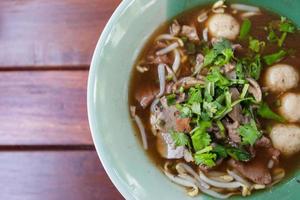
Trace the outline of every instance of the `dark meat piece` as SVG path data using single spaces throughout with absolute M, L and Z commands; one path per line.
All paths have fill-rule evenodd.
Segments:
M 242 108 L 240 104 L 238 104 L 234 106 L 232 110 L 228 115 L 233 121 L 236 121 L 240 123 L 243 121 L 244 116 L 242 114 Z M 237 88 L 230 88 L 230 92 L 232 100 L 233 101 L 235 101 L 239 99 L 240 95 L 240 94 Z
M 239 143 L 241 142 L 241 138 L 239 134 L 237 129 L 239 128 L 239 123 L 240 122 L 236 121 L 233 123 L 231 123 L 225 120 L 223 120 L 223 123 L 226 129 L 227 129 L 227 133 L 231 141 L 233 141 L 235 143 Z
M 255 80 L 251 78 L 247 78 L 247 79 L 249 82 L 250 86 L 248 90 L 250 94 L 252 94 L 255 99 L 257 102 L 261 102 L 262 98 L 262 92 L 260 87 L 256 80 Z
M 267 165 L 259 159 L 255 158 L 252 161 L 245 163 L 234 160 L 233 159 L 229 160 L 229 164 L 245 177 L 249 179 L 258 184 L 264 184 L 266 185 L 271 183 L 272 182 L 272 178 L 268 168 L 267 169 Z
M 218 126 L 214 123 L 213 123 L 212 127 L 208 128 L 207 130 L 208 132 L 213 134 L 214 135 L 216 139 L 222 139 L 223 137 Z
M 268 166 L 269 161 L 272 160 L 276 162 L 274 163 L 278 163 L 278 160 L 280 155 L 280 151 L 272 147 L 271 143 L 269 143 L 269 139 L 264 136 L 256 143 L 256 145 L 255 146 L 250 148 L 250 149 L 254 150 L 256 155 L 251 161 L 247 162 L 241 162 L 231 159 L 229 162 L 230 165 L 237 170 L 244 176 L 256 183 L 261 184 L 270 184 L 272 181 L 271 173 L 270 172 Z
M 261 138 L 256 141 L 255 146 L 258 147 L 263 147 L 268 148 L 272 146 L 270 139 L 265 136 L 262 136 Z
M 142 107 L 145 108 L 153 101 L 156 96 L 158 92 L 158 89 L 153 86 L 147 86 L 149 87 L 144 87 L 141 89 L 139 89 L 135 95 L 135 99 L 139 102 Z

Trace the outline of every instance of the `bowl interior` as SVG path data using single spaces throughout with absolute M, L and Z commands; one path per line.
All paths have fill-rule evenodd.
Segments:
M 160 170 L 151 162 L 134 135 L 129 116 L 128 107 L 128 87 L 131 69 L 140 51 L 147 39 L 160 24 L 180 13 L 192 7 L 214 1 L 204 0 L 123 0 L 105 28 L 97 45 L 93 58 L 90 71 L 88 87 L 88 109 L 90 125 L 95 145 L 103 165 L 111 179 L 118 189 L 126 199 L 141 199 L 145 200 L 160 199 L 190 199 L 185 194 L 184 190 L 172 183 L 163 176 Z M 300 197 L 299 183 L 296 180 L 300 173 L 295 172 L 292 178 L 287 179 L 282 183 L 271 189 L 252 195 L 249 199 L 253 199 L 257 198 L 267 200 L 275 197 L 283 199 L 296 199 Z M 268 0 L 243 0 L 244 3 L 258 5 L 288 17 L 300 25 L 300 1 L 294 0 L 284 0 L 280 1 Z M 211 198 L 200 194 L 199 199 L 211 199 Z M 243 199 L 236 197 L 232 199 Z

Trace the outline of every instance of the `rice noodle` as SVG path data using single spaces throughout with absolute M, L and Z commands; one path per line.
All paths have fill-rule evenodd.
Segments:
M 186 187 L 193 187 L 191 188 L 198 187 L 192 182 L 187 180 L 172 174 L 167 171 L 164 171 L 164 174 L 173 182 L 179 185 Z
M 156 55 L 159 56 L 164 55 L 172 51 L 178 47 L 180 45 L 176 42 L 175 42 L 170 45 L 156 52 Z
M 194 178 L 186 174 L 179 174 L 178 177 L 179 177 L 186 180 L 191 182 L 195 184 L 195 188 L 194 186 L 193 189 L 187 192 L 188 195 L 192 197 L 196 196 L 199 192 L 199 190 L 195 183 L 198 181 L 194 179 L 196 178 Z
M 240 182 L 234 181 L 236 182 L 231 182 L 223 183 L 225 182 L 220 182 L 210 179 L 206 176 L 205 175 L 204 173 L 200 171 L 199 173 L 200 177 L 200 179 L 201 179 L 210 185 L 215 187 L 222 188 L 233 189 L 238 188 L 243 186 Z
M 246 180 L 239 175 L 235 172 L 230 170 L 227 170 L 227 173 L 231 176 L 237 181 L 248 187 L 251 187 L 251 184 Z
M 248 18 L 256 15 L 260 15 L 260 13 L 258 12 L 246 12 L 244 13 L 243 13 L 239 16 L 243 19 Z
M 203 37 L 204 41 L 206 41 L 207 43 L 208 39 L 208 28 L 206 27 L 203 31 Z
M 132 117 L 134 117 L 136 114 L 135 115 L 136 111 L 136 107 L 134 106 L 130 106 L 130 112 Z
M 143 73 L 148 71 L 150 70 L 146 67 L 142 67 L 141 65 L 137 65 L 136 67 L 137 71 L 140 71 L 138 72 Z
M 177 82 L 177 78 L 173 70 L 167 65 L 165 65 L 166 69 L 168 74 L 167 77 L 171 76 L 173 81 L 176 82 Z
M 260 184 L 255 184 L 254 183 L 253 188 L 257 190 L 263 189 L 267 186 Z
M 225 8 L 228 6 L 224 5 L 225 0 L 220 0 L 216 2 L 212 7 L 212 11 L 215 13 L 223 13 L 225 12 Z
M 148 145 L 146 135 L 145 129 L 143 124 L 140 118 L 135 114 L 133 115 L 135 116 L 133 116 L 136 123 L 139 129 L 139 131 L 141 135 L 143 146 L 146 151 L 148 149 Z
M 280 179 L 284 178 L 285 174 L 285 170 L 281 168 L 276 168 L 273 173 L 274 174 L 273 177 L 272 177 L 274 181 L 278 180 L 282 180 Z
M 200 23 L 205 22 L 203 21 L 207 20 L 208 17 L 207 12 L 208 11 L 205 11 L 201 12 L 201 14 L 197 17 L 197 21 Z
M 184 174 L 186 172 L 191 175 L 198 181 L 201 186 L 207 189 L 209 189 L 210 186 L 208 184 L 201 180 L 197 173 L 188 165 L 184 163 L 179 163 L 176 165 L 176 169 L 179 174 Z
M 232 177 L 228 175 L 222 175 L 218 177 L 213 177 L 209 176 L 210 179 L 217 181 L 227 183 L 225 182 L 230 182 L 234 180 L 233 177 Z
M 235 193 L 222 194 L 209 189 L 203 188 L 200 184 L 196 182 L 195 184 L 197 185 L 202 192 L 215 198 L 220 199 L 226 199 L 235 194 Z
M 157 40 L 174 40 L 178 42 L 179 46 L 183 47 L 184 45 L 183 41 L 181 39 L 170 34 L 163 34 L 159 35 L 156 39 Z
M 269 160 L 268 165 L 267 165 L 269 169 L 273 168 L 274 164 L 274 160 L 270 159 L 272 160 Z
M 180 66 L 180 64 L 181 60 L 179 51 L 176 49 L 174 49 L 173 53 L 174 51 L 174 61 L 172 67 L 172 68 L 175 74 L 177 72 Z
M 150 108 L 150 110 L 153 114 L 155 112 L 155 108 L 159 102 L 160 100 L 161 99 L 157 98 L 156 99 L 152 101 Z
M 254 12 L 260 12 L 260 9 L 258 7 L 242 4 L 231 4 L 231 8 L 235 10 L 243 11 Z
M 158 95 L 156 96 L 157 98 L 161 97 L 164 93 L 165 89 L 165 78 L 166 80 L 165 73 L 165 64 L 159 64 L 158 67 L 158 74 L 160 87 L 160 91 Z

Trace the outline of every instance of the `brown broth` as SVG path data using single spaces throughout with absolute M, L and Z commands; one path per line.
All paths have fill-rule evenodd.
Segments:
M 153 65 L 148 72 L 141 73 L 134 69 L 132 71 L 129 90 L 129 106 L 134 105 L 137 109 L 137 115 L 141 118 L 146 130 L 149 148 L 147 153 L 151 159 L 157 166 L 162 167 L 166 160 L 160 156 L 156 148 L 156 137 L 151 133 L 150 116 L 150 111 L 149 107 L 145 109 L 141 107 L 135 97 L 135 95 L 146 88 L 151 87 L 159 88 L 156 66 Z M 262 15 L 251 17 L 252 26 L 250 35 L 260 40 L 264 40 L 268 43 L 262 54 L 276 53 L 278 49 L 277 45 L 269 43 L 266 39 L 267 35 L 265 28 L 270 21 L 275 20 L 280 20 L 280 16 L 266 10 L 262 10 Z M 288 57 L 281 61 L 282 62 L 294 66 L 300 74 L 300 59 L 296 59 L 300 57 L 300 32 L 288 35 L 283 47 L 286 49 L 292 49 L 296 50 L 294 55 Z M 201 7 L 198 7 L 183 13 L 174 18 L 181 24 L 191 25 L 192 24 L 196 26 L 198 33 L 202 33 L 204 26 L 199 24 L 196 19 L 199 11 L 206 8 L 210 8 L 210 6 L 205 7 Z M 153 44 L 156 37 L 163 33 L 167 33 L 169 26 L 173 20 L 170 20 L 158 28 L 149 39 L 145 45 L 134 66 L 138 65 L 145 57 L 153 52 Z M 289 176 L 292 176 L 296 169 L 299 169 L 300 165 L 300 154 L 289 158 L 280 157 L 280 165 L 285 169 Z M 278 106 L 275 105 L 281 94 L 270 94 L 263 98 L 271 107 L 274 111 L 278 111 Z M 180 77 L 187 73 L 189 74 L 190 64 L 187 63 L 181 66 L 183 69 L 180 74 Z M 274 125 L 274 123 L 267 120 L 261 120 L 263 128 Z M 300 93 L 300 87 L 289 91 Z M 259 82 L 262 86 L 264 82 L 264 78 L 259 79 Z M 267 67 L 264 67 L 261 77 L 263 77 Z M 244 42 L 239 42 L 243 46 L 248 46 L 248 44 Z M 138 133 L 138 130 L 134 124 L 135 131 Z M 138 137 L 140 139 L 139 134 L 136 134 Z M 300 126 L 300 122 L 296 124 Z M 239 20 L 240 24 L 243 21 Z M 227 11 L 231 13 L 231 10 Z

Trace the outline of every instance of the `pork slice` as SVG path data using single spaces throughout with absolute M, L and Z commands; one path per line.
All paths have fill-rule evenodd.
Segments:
M 191 128 L 190 123 L 191 119 L 189 118 L 180 118 L 179 113 L 179 112 L 175 106 L 169 106 L 167 105 L 167 101 L 165 97 L 162 97 L 160 100 L 162 107 L 162 109 L 157 111 L 154 118 L 159 120 L 154 120 L 160 123 L 160 131 L 164 132 L 168 132 L 173 131 L 182 132 L 186 133 L 191 131 Z M 154 125 L 155 126 L 156 125 L 152 123 L 152 125 Z
M 157 149 L 160 154 L 163 158 L 170 159 L 179 159 L 184 157 L 186 148 L 183 146 L 176 147 L 170 133 L 167 133 L 159 132 L 157 135 L 156 141 Z
M 176 118 L 176 128 L 175 130 L 179 132 L 183 132 L 186 133 L 191 131 L 191 127 L 190 125 L 191 119 L 189 118 Z
M 271 183 L 272 181 L 272 179 L 271 174 L 268 168 L 266 163 L 261 161 L 261 160 L 256 157 L 257 158 L 255 158 L 249 162 L 243 163 L 245 162 L 241 162 L 231 159 L 229 160 L 229 164 L 240 173 L 245 177 L 258 184 L 262 184 L 266 185 Z

